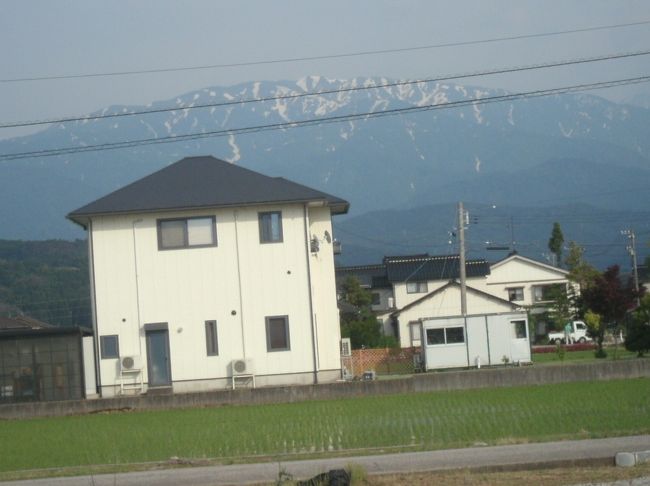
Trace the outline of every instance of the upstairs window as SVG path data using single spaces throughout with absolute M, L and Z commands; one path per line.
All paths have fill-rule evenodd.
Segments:
M 213 246 L 217 246 L 216 223 L 215 217 L 197 217 L 195 218 L 173 219 L 158 220 L 158 245 L 160 250 Z
M 378 292 L 374 292 L 371 294 L 372 300 L 371 305 L 376 306 L 380 305 L 381 303 L 381 296 Z
M 426 293 L 428 290 L 427 282 L 407 282 L 407 293 L 411 294 L 414 293 Z
M 281 211 L 274 211 L 272 212 L 265 212 L 259 213 L 259 221 L 260 243 L 275 243 L 283 241 L 282 220 Z
M 509 288 L 507 289 L 508 293 L 508 297 L 509 301 L 523 301 L 524 299 L 524 288 L 522 287 L 512 287 L 514 288 Z
M 566 284 L 557 284 L 539 285 L 533 287 L 533 298 L 534 302 L 548 302 L 553 301 L 563 296 L 566 296 Z

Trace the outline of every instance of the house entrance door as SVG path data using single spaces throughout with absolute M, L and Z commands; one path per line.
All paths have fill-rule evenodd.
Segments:
M 148 382 L 150 387 L 165 386 L 171 385 L 171 374 L 170 359 L 168 330 L 152 330 L 146 331 L 147 360 L 148 370 Z

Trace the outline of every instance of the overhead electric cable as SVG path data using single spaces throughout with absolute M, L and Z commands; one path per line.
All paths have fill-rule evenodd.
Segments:
M 21 82 L 104 77 L 111 77 L 186 71 L 244 67 L 248 66 L 277 64 L 331 59 L 390 54 L 453 47 L 459 47 L 526 39 L 539 38 L 629 27 L 650 24 L 650 20 L 642 20 L 636 22 L 624 23 L 548 32 L 497 37 L 477 40 L 461 41 L 390 49 L 372 50 L 314 56 L 298 57 L 256 61 L 192 66 L 108 72 L 25 77 L 0 79 L 0 83 L 12 83 Z
M 342 115 L 327 117 L 238 128 L 145 139 L 54 149 L 47 149 L 43 150 L 0 155 L 0 160 L 12 160 L 33 157 L 38 157 L 62 155 L 84 152 L 109 150 L 147 145 L 195 140 L 205 138 L 219 137 L 309 126 L 372 118 L 376 118 L 400 114 L 454 108 L 471 105 L 484 104 L 570 93 L 571 92 L 593 90 L 625 85 L 642 83 L 650 81 L 650 76 L 639 77 L 562 87 L 481 98 L 438 104 L 391 109 L 378 112 L 367 112 L 359 114 Z
M 294 93 L 289 95 L 272 96 L 259 98 L 247 98 L 238 100 L 182 106 L 168 107 L 108 114 L 75 116 L 38 120 L 0 123 L 0 128 L 12 128 L 81 121 L 92 121 L 102 119 L 116 118 L 158 113 L 209 108 L 292 99 L 315 96 L 319 96 L 374 89 L 383 89 L 393 87 L 453 80 L 542 69 L 597 62 L 649 55 L 650 50 L 629 52 L 557 61 L 519 66 L 499 68 L 466 73 L 442 75 L 437 77 L 406 81 L 399 81 L 374 85 L 340 88 L 315 92 Z

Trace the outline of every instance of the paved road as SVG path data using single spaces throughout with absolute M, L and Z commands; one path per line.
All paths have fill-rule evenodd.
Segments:
M 501 446 L 368 456 L 292 461 L 280 464 L 270 463 L 201 467 L 80 477 L 8 482 L 2 482 L 2 486 L 170 486 L 189 484 L 193 486 L 238 485 L 276 481 L 280 468 L 297 478 L 307 478 L 331 469 L 342 468 L 351 463 L 360 465 L 370 474 L 427 471 L 474 467 L 528 465 L 550 462 L 607 458 L 613 459 L 617 452 L 650 450 L 650 435 L 628 437 Z

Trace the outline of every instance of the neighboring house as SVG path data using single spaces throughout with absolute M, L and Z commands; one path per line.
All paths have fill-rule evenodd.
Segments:
M 569 271 L 525 257 L 515 253 L 503 259 L 490 265 L 490 275 L 486 281 L 485 290 L 489 293 L 523 306 L 529 307 L 534 305 L 541 306 L 550 302 L 554 291 L 559 287 L 565 291 L 569 282 L 568 277 Z
M 53 326 L 25 316 L 17 317 L 0 317 L 0 403 L 78 399 L 96 394 L 94 357 L 90 330 L 80 328 L 65 328 Z
M 419 346 L 421 341 L 419 324 L 421 319 L 455 316 L 461 315 L 459 286 L 456 282 L 459 278 L 459 255 L 441 256 L 431 256 L 424 254 L 395 257 L 385 257 L 382 264 L 337 268 L 337 281 L 339 286 L 348 275 L 355 275 L 371 293 L 379 294 L 378 305 L 372 307 L 382 321 L 385 334 L 396 336 L 402 347 Z M 492 314 L 532 308 L 537 312 L 546 311 L 552 289 L 566 289 L 569 284 L 567 271 L 514 253 L 490 266 L 484 259 L 466 261 L 467 309 L 468 314 Z M 537 329 L 538 333 L 543 334 L 546 329 Z
M 402 347 L 417 346 L 420 339 L 418 332 L 419 319 L 441 315 L 430 308 L 428 296 L 437 295 L 436 291 L 447 285 L 449 281 L 459 278 L 459 255 L 432 256 L 421 254 L 395 257 L 384 257 L 382 264 L 351 267 L 340 267 L 336 269 L 338 288 L 348 276 L 356 276 L 364 287 L 368 289 L 373 295 L 377 295 L 373 309 L 382 323 L 384 334 L 396 337 Z M 489 266 L 484 259 L 466 261 L 467 285 L 482 285 L 489 272 Z M 455 314 L 460 314 L 460 300 L 458 300 L 458 309 Z
M 335 288 L 331 216 L 348 212 L 347 201 L 278 177 L 269 177 L 208 156 L 184 159 L 70 213 L 68 218 L 88 229 L 91 285 L 101 396 L 113 396 L 125 386 L 139 391 L 157 388 L 179 392 L 235 386 L 237 376 L 259 386 L 333 381 L 340 378 L 340 333 Z
M 421 346 L 421 320 L 435 318 L 455 316 L 461 316 L 461 293 L 460 284 L 456 281 L 450 281 L 442 286 L 399 309 L 389 314 L 398 327 L 400 334 L 400 343 L 402 347 L 412 347 Z M 471 287 L 467 286 L 466 293 L 467 308 L 471 315 L 497 314 L 506 312 L 511 313 L 521 308 L 510 302 Z

